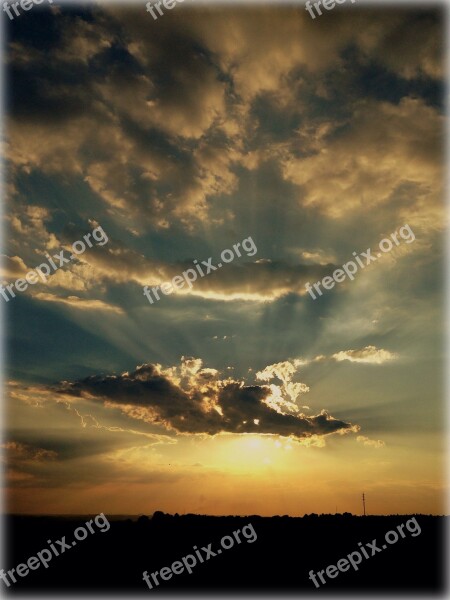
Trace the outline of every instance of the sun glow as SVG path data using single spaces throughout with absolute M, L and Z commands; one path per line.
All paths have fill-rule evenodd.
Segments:
M 235 472 L 241 472 L 246 471 L 250 468 L 253 472 L 266 469 L 268 465 L 275 465 L 281 469 L 286 462 L 286 450 L 292 449 L 292 445 L 288 441 L 273 435 L 243 434 L 245 435 L 222 435 L 215 438 L 209 454 L 210 462 L 222 468 Z

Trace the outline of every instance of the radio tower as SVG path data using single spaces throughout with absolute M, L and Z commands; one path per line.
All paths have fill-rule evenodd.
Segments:
M 363 510 L 364 516 L 366 516 L 365 499 L 365 495 L 363 492 L 362 496 L 363 506 Z

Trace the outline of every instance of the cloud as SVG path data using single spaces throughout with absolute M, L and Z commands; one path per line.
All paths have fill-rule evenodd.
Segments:
M 58 467 L 59 457 L 57 452 L 53 450 L 41 447 L 33 443 L 14 441 L 10 440 L 0 444 L 2 451 L 1 462 L 5 463 L 6 468 L 5 479 L 7 483 L 15 487 L 20 487 L 35 486 L 38 482 L 42 482 L 41 474 L 49 471 Z
M 47 238 L 48 234 L 46 230 L 45 222 L 49 220 L 50 214 L 49 210 L 44 207 L 33 205 L 28 205 L 24 210 L 22 214 L 13 213 L 12 215 L 8 216 L 12 229 L 19 233 L 30 237 L 34 236 Z
M 131 418 L 162 426 L 178 433 L 215 435 L 221 433 L 248 433 L 271 434 L 294 438 L 298 440 L 335 433 L 357 432 L 358 426 L 336 419 L 325 410 L 321 410 L 319 414 L 311 416 L 302 413 L 290 414 L 282 411 L 283 402 L 276 409 L 267 404 L 267 399 L 274 393 L 270 386 L 246 385 L 241 381 L 220 378 L 217 370 L 204 368 L 201 359 L 183 359 L 180 366 L 165 369 L 159 364 L 143 364 L 134 371 L 110 376 L 97 375 L 73 382 L 64 382 L 56 389 L 58 393 L 95 402 L 103 402 L 107 408 L 116 408 Z
M 8 455 L 8 461 L 37 461 L 37 462 L 53 460 L 57 459 L 57 454 L 55 451 L 37 447 L 32 445 L 14 441 L 9 441 L 1 444 L 0 447 L 7 451 Z
M 33 298 L 41 301 L 61 304 L 82 310 L 90 311 L 94 310 L 111 312 L 120 315 L 124 314 L 124 312 L 120 307 L 112 305 L 100 300 L 94 299 L 85 299 L 74 296 L 69 296 L 65 298 L 48 293 L 41 292 L 33 294 Z
M 385 442 L 381 440 L 374 440 L 369 438 L 365 436 L 357 436 L 356 440 L 358 441 L 356 442 L 363 443 L 365 447 L 366 446 L 372 447 L 376 449 L 377 449 L 381 448 L 385 446 Z
M 104 12 L 96 10 L 91 22 L 81 18 L 53 17 L 60 35 L 50 54 L 14 41 L 9 48 L 9 60 L 18 80 L 23 79 L 34 91 L 35 102 L 32 110 L 22 96 L 15 106 L 16 118 L 12 120 L 8 155 L 16 174 L 36 170 L 55 177 L 80 177 L 102 201 L 112 216 L 139 232 L 143 225 L 168 228 L 169 217 L 189 227 L 192 221 L 203 221 L 208 210 L 207 199 L 210 195 L 229 194 L 236 186 L 236 177 L 230 170 L 231 164 L 239 160 L 239 152 L 221 136 L 205 137 L 206 133 L 226 117 L 225 96 L 227 85 L 207 56 L 201 52 L 196 41 L 185 37 L 183 25 L 167 30 L 164 24 L 159 29 L 163 36 L 148 37 L 148 28 L 145 32 L 137 9 L 121 12 L 116 23 Z M 105 65 L 111 46 L 121 47 L 122 56 L 106 74 L 93 75 L 91 60 Z M 69 64 L 74 71 L 73 81 L 55 77 L 56 72 L 65 72 Z M 141 26 L 141 33 L 131 40 L 133 22 Z M 131 29 L 128 33 L 117 34 L 122 27 Z M 185 146 L 184 139 L 193 141 L 193 145 Z M 181 44 L 185 51 L 172 50 Z M 39 82 L 33 74 L 40 71 Z
M 14 90 L 23 87 L 12 106 L 8 153 L 15 175 L 38 171 L 65 180 L 73 177 L 86 184 L 117 222 L 142 235 L 149 226 L 164 229 L 176 224 L 188 229 L 206 223 L 224 222 L 234 215 L 225 203 L 239 187 L 239 168 L 253 169 L 270 160 L 281 165 L 286 180 L 296 185 L 300 204 L 312 206 L 335 218 L 359 205 L 364 182 L 371 182 L 364 201 L 374 207 L 389 202 L 403 180 L 415 183 L 415 216 L 438 223 L 436 207 L 424 216 L 439 192 L 439 170 L 434 163 L 443 118 L 420 99 L 409 97 L 398 103 L 370 101 L 363 103 L 352 95 L 358 87 L 357 68 L 376 68 L 395 75 L 394 82 L 442 77 L 442 50 L 439 38 L 439 16 L 433 11 L 419 17 L 413 12 L 394 10 L 388 16 L 372 10 L 354 15 L 346 11 L 334 13 L 332 22 L 325 19 L 313 22 L 301 7 L 259 7 L 254 10 L 194 7 L 181 7 L 149 32 L 148 23 L 135 7 L 109 7 L 92 11 L 88 18 L 53 13 L 52 27 L 59 35 L 47 49 L 13 39 L 8 47 L 8 62 L 14 77 Z M 261 99 L 270 99 L 275 109 L 269 117 L 280 112 L 293 118 L 288 138 L 277 142 L 260 134 L 269 118 L 258 119 L 254 111 Z M 341 75 L 342 100 L 334 97 L 333 72 Z M 221 215 L 212 218 L 212 209 L 217 198 L 223 203 Z M 337 108 L 330 114 L 328 110 L 320 110 L 327 102 Z M 75 77 L 57 76 L 71 68 Z
M 175 291 L 174 295 L 190 295 L 213 301 L 242 301 L 271 302 L 289 294 L 306 295 L 305 283 L 313 279 L 320 279 L 331 270 L 335 269 L 337 265 L 325 264 L 305 264 L 259 258 L 250 262 L 242 249 L 242 257 L 236 257 L 234 262 L 197 279 L 192 288 L 185 285 L 183 289 Z M 76 263 L 52 273 L 45 286 L 76 292 L 86 292 L 106 282 L 116 284 L 133 282 L 141 286 L 147 285 L 153 287 L 168 282 L 185 271 L 194 268 L 193 259 L 171 262 L 149 258 L 112 238 L 107 246 L 99 246 L 78 256 Z M 37 300 L 60 303 L 83 309 L 108 310 L 122 315 L 122 309 L 95 298 L 80 298 L 75 295 L 66 297 L 45 292 L 32 293 Z M 70 243 L 75 239 L 82 239 L 85 229 L 71 227 L 59 234 L 59 240 L 47 231 L 41 221 L 42 239 L 47 240 L 53 236 L 60 248 L 70 249 Z M 12 279 L 27 273 L 27 266 L 21 257 L 5 257 L 3 271 L 5 277 Z M 216 266 L 220 259 L 219 255 L 212 257 L 212 264 Z M 36 288 L 42 287 L 39 281 Z
M 379 349 L 374 346 L 369 346 L 358 350 L 351 350 L 341 351 L 332 355 L 332 358 L 339 362 L 346 360 L 350 362 L 372 364 L 380 364 L 397 359 L 398 355 L 387 350 Z
M 6 279 L 14 279 L 25 276 L 28 271 L 27 267 L 23 260 L 18 256 L 14 256 L 10 257 L 5 255 L 1 255 L 1 272 L 0 276 Z
M 443 175 L 440 161 L 443 127 L 443 118 L 436 109 L 426 105 L 423 100 L 412 98 L 403 98 L 398 105 L 366 99 L 361 101 L 346 124 L 337 121 L 329 125 L 330 130 L 325 132 L 317 150 L 305 157 L 297 157 L 288 150 L 280 158 L 285 178 L 300 187 L 299 202 L 304 206 L 313 207 L 333 219 L 340 218 L 354 211 L 370 208 L 379 208 L 397 199 L 397 220 L 420 224 L 427 229 L 437 227 L 442 209 Z M 402 197 L 402 191 L 407 183 L 409 199 L 406 206 Z
M 286 412 L 299 412 L 299 407 L 295 403 L 299 395 L 309 392 L 309 387 L 303 383 L 296 383 L 292 382 L 292 378 L 296 371 L 298 366 L 300 366 L 298 362 L 283 361 L 266 367 L 261 371 L 256 373 L 256 379 L 263 381 L 270 381 L 276 378 L 282 382 L 282 386 L 271 384 L 269 385 L 271 393 L 264 401 L 268 406 L 281 413 Z M 290 399 L 290 401 L 285 398 L 286 394 Z M 309 408 L 307 405 L 301 408 Z
M 136 436 L 147 438 L 149 446 L 163 444 L 176 444 L 178 440 L 168 435 L 138 430 L 132 428 L 102 423 L 96 415 L 86 412 L 91 406 L 86 407 L 86 401 L 77 405 L 73 395 L 59 394 L 55 395 L 53 390 L 44 385 L 25 385 L 17 381 L 12 380 L 7 382 L 7 393 L 11 403 L 21 402 L 36 409 L 49 409 L 53 404 L 73 415 L 83 430 L 97 430 L 101 432 L 108 432 L 112 437 L 124 439 L 132 439 Z M 67 438 L 63 441 L 59 440 L 57 446 L 59 455 L 67 457 L 73 455 L 77 449 Z M 12 445 L 8 446 L 9 451 L 21 447 L 26 448 L 27 445 L 20 442 L 13 442 L 17 446 Z M 82 453 L 91 453 L 90 449 L 84 446 L 80 449 Z M 97 452 L 96 442 L 94 442 L 95 452 Z M 79 443 L 75 441 L 75 446 Z
M 399 358 L 398 354 L 370 345 L 361 349 L 340 351 L 329 356 L 321 354 L 311 359 L 298 358 L 288 361 L 267 367 L 264 371 L 257 373 L 257 378 L 265 381 L 276 376 L 284 382 L 290 381 L 289 377 L 295 372 L 297 367 L 333 360 L 339 362 L 345 361 L 345 360 L 356 363 L 375 364 L 382 364 Z
M 17 400 L 26 404 L 40 409 L 45 403 L 49 401 L 49 394 L 48 389 L 38 385 L 24 385 L 19 382 L 11 379 L 7 384 L 7 392 L 10 399 L 13 403 Z
M 302 295 L 306 293 L 304 285 L 309 280 L 322 277 L 336 267 L 332 265 L 316 265 L 290 264 L 284 261 L 258 260 L 249 262 L 244 255 L 224 267 L 196 280 L 191 288 L 186 285 L 181 290 L 177 290 L 174 295 L 191 295 L 211 300 L 231 301 L 235 300 L 254 301 L 272 301 L 291 293 Z M 170 262 L 148 258 L 112 239 L 107 247 L 97 247 L 92 251 L 78 256 L 79 263 L 64 275 L 49 280 L 53 286 L 61 285 L 67 289 L 77 290 L 90 288 L 94 283 L 111 282 L 116 284 L 134 282 L 141 286 L 147 285 L 153 287 L 172 280 L 176 276 L 180 276 L 185 270 L 194 268 L 193 260 Z M 213 258 L 212 263 L 215 267 L 220 260 L 219 256 Z M 72 234 L 74 240 L 81 233 L 75 230 Z

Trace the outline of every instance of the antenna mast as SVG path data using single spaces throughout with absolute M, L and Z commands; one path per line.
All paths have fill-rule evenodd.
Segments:
M 365 494 L 363 492 L 362 496 L 363 506 L 363 511 L 365 517 L 366 515 L 365 498 Z

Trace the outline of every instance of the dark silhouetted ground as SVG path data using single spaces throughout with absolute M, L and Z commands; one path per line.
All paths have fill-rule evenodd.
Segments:
M 444 529 L 447 518 L 416 515 L 422 533 L 414 538 L 405 529 L 406 537 L 368 559 L 364 559 L 357 572 L 351 569 L 316 589 L 307 576 L 311 569 L 316 573 L 358 549 L 358 542 L 369 543 L 376 537 L 378 546 L 383 545 L 385 533 L 412 518 L 408 516 L 355 517 L 350 515 L 312 515 L 301 518 L 252 516 L 246 517 L 172 516 L 157 512 L 153 518 L 108 517 L 112 527 L 106 532 L 97 531 L 50 562 L 47 570 L 42 567 L 20 579 L 8 589 L 0 579 L 0 586 L 11 593 L 79 593 L 86 590 L 95 593 L 189 594 L 238 592 L 243 593 L 273 594 L 376 593 L 440 595 L 444 593 Z M 74 540 L 73 531 L 91 517 L 45 517 L 11 516 L 6 518 L 7 538 L 3 569 L 15 567 L 48 546 L 47 540 L 55 541 L 66 535 L 66 542 Z M 196 546 L 200 548 L 211 543 L 214 551 L 219 548 L 222 537 L 251 523 L 258 538 L 252 543 L 244 542 L 195 567 L 192 574 L 176 575 L 150 591 L 142 578 L 143 571 L 153 572 L 180 560 Z

